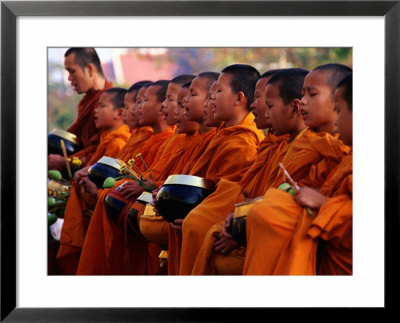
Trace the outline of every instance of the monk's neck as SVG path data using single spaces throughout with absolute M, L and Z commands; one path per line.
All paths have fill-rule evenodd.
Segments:
M 316 128 L 311 129 L 315 132 L 320 133 L 324 133 L 322 132 L 328 133 L 332 135 L 333 135 L 337 132 L 337 128 L 334 123 L 326 123 L 328 124 L 324 124 Z
M 232 119 L 228 120 L 226 120 L 226 127 L 229 127 L 237 125 L 241 123 L 243 119 L 247 116 L 249 112 L 246 110 L 242 111 L 239 112 L 241 113 L 237 113 Z
M 119 123 L 107 129 L 103 129 L 107 132 L 110 133 L 116 130 L 121 127 L 124 123 Z
M 207 127 L 204 122 L 199 122 L 199 133 L 202 134 L 207 132 L 212 129 L 210 128 L 212 127 Z
M 296 138 L 306 127 L 304 126 L 302 127 L 297 127 L 291 132 L 290 133 L 290 137 L 288 141 L 289 143 L 296 139 Z
M 170 128 L 170 126 L 169 126 L 164 122 L 160 122 L 151 126 L 153 129 L 155 134 L 160 133 Z
M 106 81 L 104 77 L 98 76 L 94 81 L 93 87 L 90 89 L 95 91 L 102 90 L 105 88 Z

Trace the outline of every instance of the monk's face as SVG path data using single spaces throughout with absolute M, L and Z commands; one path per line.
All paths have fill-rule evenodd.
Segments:
M 281 96 L 280 95 L 278 86 L 275 84 L 267 84 L 265 92 L 265 101 L 267 108 L 266 113 L 266 117 L 270 126 L 271 131 L 274 135 L 278 136 L 290 133 L 292 129 L 293 111 L 291 104 L 285 104 Z
M 254 95 L 254 100 L 250 107 L 251 107 L 253 113 L 255 117 L 254 120 L 258 129 L 263 129 L 270 128 L 270 125 L 266 116 L 267 107 L 266 102 L 266 84 L 271 77 L 265 77 L 258 80 L 256 84 Z
M 75 91 L 79 94 L 86 93 L 93 88 L 94 82 L 94 76 L 90 71 L 89 67 L 87 65 L 83 70 L 80 65 L 75 62 L 75 53 L 72 53 L 64 58 L 64 66 L 68 73 L 68 81 L 70 81 L 71 85 Z
M 238 98 L 237 94 L 233 92 L 231 85 L 231 81 L 233 76 L 231 74 L 221 73 L 218 79 L 217 84 L 217 90 L 215 96 L 215 118 L 223 121 L 227 121 L 232 120 L 235 116 L 235 112 L 233 108 L 236 103 Z
M 157 93 L 161 86 L 157 85 L 155 86 L 150 86 L 146 91 L 144 96 L 144 100 L 142 105 L 141 124 L 146 125 L 151 125 L 155 124 L 158 120 L 158 118 L 161 114 L 161 108 L 162 102 L 158 101 Z
M 200 125 L 196 122 L 187 120 L 187 119 L 185 115 L 187 100 L 188 102 L 187 98 L 189 95 L 189 88 L 181 88 L 178 93 L 177 102 L 177 107 L 175 111 L 175 115 L 177 127 L 177 132 L 180 134 L 193 134 L 198 130 L 199 126 Z
M 215 94 L 217 87 L 217 81 L 216 81 L 211 85 L 208 96 L 204 103 L 204 122 L 207 127 L 218 127 L 221 123 L 222 122 L 214 118 L 215 102 Z
M 125 121 L 130 129 L 134 129 L 138 127 L 137 119 L 135 118 L 134 117 L 133 110 L 135 106 L 134 97 L 136 93 L 136 91 L 132 91 L 134 92 L 128 92 L 125 96 L 124 100 L 125 110 Z
M 188 101 L 185 114 L 187 119 L 191 121 L 203 122 L 204 114 L 204 103 L 208 94 L 208 86 L 209 80 L 203 77 L 195 77 L 191 83 L 189 90 L 190 92 L 188 97 Z
M 95 110 L 95 124 L 97 129 L 109 129 L 113 127 L 115 123 L 115 121 L 118 117 L 119 113 L 119 108 L 115 106 L 112 101 L 114 94 L 108 93 L 103 93 L 100 97 L 97 106 Z
M 143 106 L 144 94 L 146 93 L 147 89 L 147 87 L 142 87 L 139 91 L 136 97 L 136 101 L 132 111 L 133 117 L 133 118 L 137 120 L 136 122 L 138 123 L 139 127 L 142 126 L 141 119 L 142 118 Z
M 162 104 L 162 109 L 163 117 L 168 125 L 171 126 L 176 124 L 176 120 L 174 115 L 177 105 L 177 97 L 180 87 L 178 84 L 170 83 L 169 82 L 166 94 L 166 98 Z
M 348 145 L 352 145 L 352 121 L 353 123 L 352 115 L 352 111 L 343 96 L 343 90 L 342 86 L 335 91 L 334 98 L 334 105 L 337 112 L 338 116 L 336 121 L 338 130 L 340 137 L 344 144 Z
M 301 100 L 301 111 L 305 124 L 312 129 L 318 131 L 326 126 L 333 123 L 337 116 L 334 106 L 331 86 L 328 83 L 328 76 L 327 72 L 313 71 L 308 73 L 304 81 L 302 93 L 303 96 Z

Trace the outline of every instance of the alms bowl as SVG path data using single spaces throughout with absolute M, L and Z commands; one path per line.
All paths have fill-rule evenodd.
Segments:
M 91 181 L 95 183 L 98 188 L 102 188 L 104 181 L 107 177 L 111 177 L 115 178 L 120 176 L 120 167 L 114 158 L 104 156 L 88 169 L 88 177 Z
M 198 205 L 209 195 L 214 191 L 215 187 L 213 183 L 201 177 L 189 175 L 171 175 L 166 180 L 157 194 L 155 204 L 158 213 L 168 222 L 173 222 L 177 219 L 184 219 L 190 211 Z
M 55 154 L 64 155 L 61 146 L 61 140 L 63 140 L 65 145 L 66 151 L 68 156 L 77 152 L 82 149 L 80 142 L 76 135 L 67 131 L 60 129 L 56 128 L 49 132 L 48 137 L 48 154 Z

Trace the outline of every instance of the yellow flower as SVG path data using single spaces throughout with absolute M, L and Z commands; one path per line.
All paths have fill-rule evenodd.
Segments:
M 72 164 L 79 167 L 79 165 L 80 167 L 82 163 L 81 160 L 77 157 L 73 157 Z
M 135 159 L 131 159 L 128 161 L 128 164 L 131 168 L 132 166 L 135 161 Z
M 136 158 L 141 157 L 141 155 L 143 154 L 139 153 L 135 156 Z

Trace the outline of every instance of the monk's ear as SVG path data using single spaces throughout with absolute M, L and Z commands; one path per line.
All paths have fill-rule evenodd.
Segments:
M 125 108 L 121 107 L 122 108 L 118 108 L 114 111 L 116 111 L 116 115 L 118 119 L 121 118 L 125 119 Z
M 237 96 L 236 103 L 241 105 L 246 104 L 247 104 L 247 99 L 244 93 L 245 92 L 239 91 L 237 94 Z
M 300 112 L 301 104 L 301 100 L 299 99 L 294 99 L 292 102 L 292 110 L 293 114 L 301 113 Z
M 90 76 L 93 77 L 95 72 L 97 71 L 96 67 L 91 63 L 90 64 L 89 62 L 85 68 L 87 69 Z

